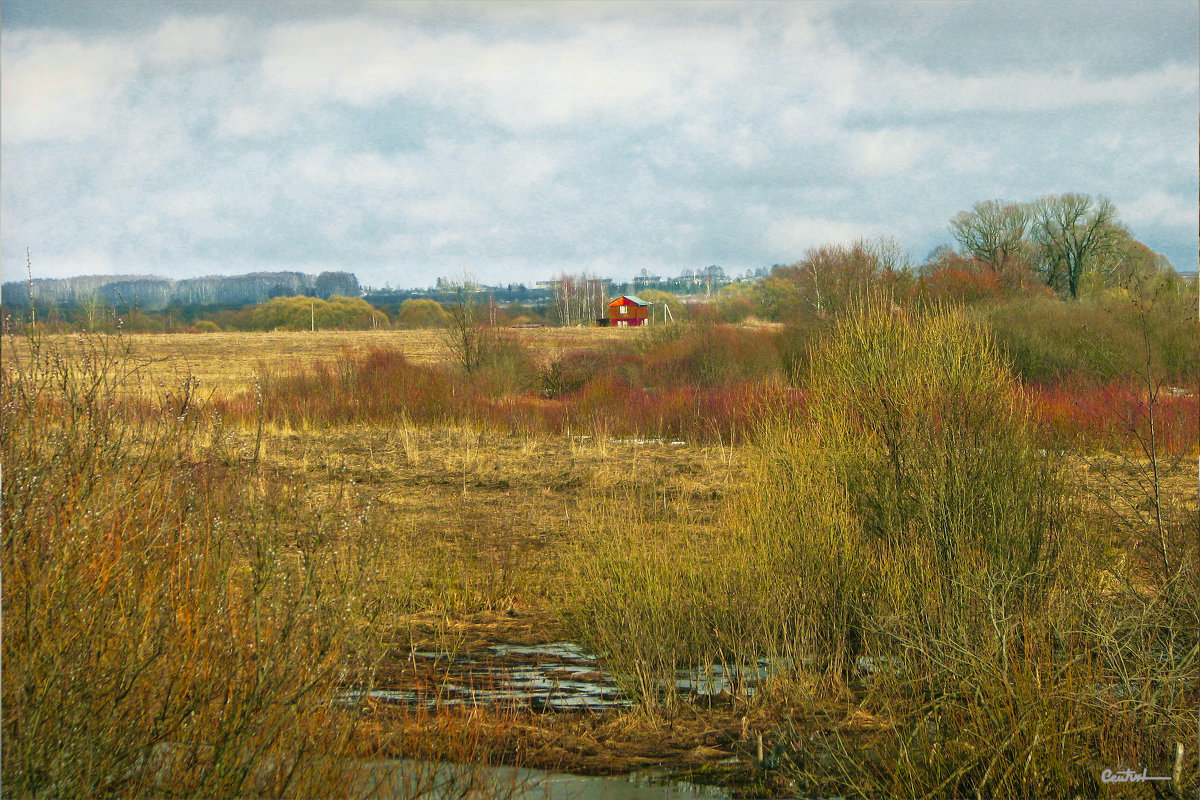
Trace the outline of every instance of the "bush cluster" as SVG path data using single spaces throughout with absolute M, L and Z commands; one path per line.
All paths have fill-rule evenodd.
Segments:
M 993 341 L 961 313 L 939 309 L 916 313 L 879 303 L 838 321 L 825 347 L 812 358 L 805 418 L 766 421 L 759 433 L 746 489 L 729 503 L 724 529 L 699 541 L 634 497 L 596 517 L 580 545 L 578 576 L 566 599 L 570 631 L 599 651 L 649 709 L 675 706 L 678 675 L 718 667 L 736 693 L 751 675 L 773 674 L 763 702 L 803 695 L 815 703 L 835 697 L 877 722 L 869 735 L 838 728 L 820 739 L 783 727 L 782 768 L 810 792 L 848 796 L 1058 796 L 1099 791 L 1099 763 L 1170 765 L 1176 741 L 1197 746 L 1189 710 L 1196 703 L 1197 603 L 1195 569 L 1178 566 L 1196 548 L 1184 539 L 1157 538 L 1142 526 L 1135 534 L 1169 549 L 1171 569 L 1150 570 L 1115 555 L 1107 531 L 1084 517 L 1081 492 L 1059 456 L 1041 446 L 1036 415 Z M 1187 516 L 1172 523 L 1187 530 Z
M 373 644 L 360 625 L 370 617 L 372 522 L 351 505 L 309 503 L 303 486 L 284 487 L 245 458 L 229 458 L 200 427 L 193 382 L 132 408 L 120 400 L 139 366 L 119 339 L 96 337 L 82 341 L 83 354 L 69 357 L 37 338 L 28 345 L 28 358 L 8 357 L 0 380 L 2 460 L 5 466 L 2 503 L 4 592 L 3 769 L 5 794 L 35 797 L 321 795 L 343 792 L 352 717 L 340 711 L 336 698 L 348 683 L 368 675 L 356 666 L 370 662 Z

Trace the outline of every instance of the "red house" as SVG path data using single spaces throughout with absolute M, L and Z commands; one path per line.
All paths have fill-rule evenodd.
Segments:
M 608 326 L 641 326 L 649 323 L 648 314 L 650 303 L 644 301 L 635 296 L 622 296 L 608 303 Z

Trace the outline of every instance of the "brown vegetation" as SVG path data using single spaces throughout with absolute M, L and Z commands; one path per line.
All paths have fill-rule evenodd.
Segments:
M 846 303 L 834 314 L 824 293 L 822 313 L 782 328 L 709 324 L 629 330 L 539 329 L 502 332 L 503 346 L 469 372 L 454 368 L 439 330 L 11 339 L 3 357 L 4 790 L 17 796 L 328 794 L 358 786 L 332 767 L 365 756 L 400 756 L 615 772 L 656 764 L 758 793 L 929 796 L 1096 794 L 1103 765 L 1164 768 L 1177 741 L 1195 755 L 1196 573 L 1195 396 L 1175 384 L 1195 380 L 1194 356 L 1176 354 L 1175 343 L 1190 330 L 1144 324 L 1177 315 L 1173 303 L 1065 307 L 1022 299 L 1020 325 L 995 316 L 996 342 L 962 313 Z M 636 706 L 590 713 L 392 704 L 345 693 L 438 685 L 448 679 L 422 651 L 467 655 L 498 643 L 544 644 L 569 639 L 590 646 Z M 1099 318 L 1148 356 L 1118 362 L 1087 345 Z M 710 695 L 676 684 L 682 671 L 717 687 Z M 1020 382 L 1053 357 L 1044 382 Z M 412 795 L 431 774 L 408 775 Z

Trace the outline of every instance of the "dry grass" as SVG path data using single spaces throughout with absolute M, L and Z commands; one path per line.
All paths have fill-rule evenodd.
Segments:
M 411 614 L 433 611 L 458 615 L 510 608 L 551 620 L 549 603 L 564 575 L 562 560 L 582 518 L 603 499 L 618 495 L 650 497 L 674 515 L 701 529 L 714 524 L 723 499 L 736 488 L 739 456 L 728 448 L 649 442 L 509 435 L 461 426 L 402 426 L 350 426 L 301 431 L 266 430 L 261 448 L 262 463 L 291 484 L 303 484 L 318 497 L 330 495 L 347 485 L 388 522 L 387 538 L 407 557 L 394 570 L 413 582 Z M 230 433 L 222 443 L 227 452 L 248 458 L 253 448 L 252 431 Z M 541 640 L 551 640 L 557 629 L 548 626 Z M 424 565 L 416 575 L 413 563 Z
M 625 541 L 625 560 L 648 553 L 663 575 L 682 560 L 690 566 L 684 593 L 667 592 L 660 598 L 663 626 L 697 610 L 684 607 L 698 597 L 723 625 L 742 627 L 704 651 L 715 659 L 739 660 L 738 648 L 768 652 L 749 638 L 768 630 L 781 637 L 777 600 L 784 583 L 791 589 L 803 567 L 780 568 L 779 552 L 795 544 L 786 531 L 800 520 L 812 523 L 812 504 L 791 511 L 778 540 L 766 538 L 755 558 L 771 568 L 736 572 L 737 558 L 744 555 L 731 518 L 754 479 L 756 456 L 749 448 L 637 441 L 606 436 L 586 438 L 457 422 L 416 424 L 402 412 L 393 419 L 298 426 L 204 419 L 189 448 L 232 474 L 255 474 L 260 497 L 273 485 L 298 501 L 294 513 L 333 524 L 328 509 L 361 508 L 376 548 L 371 564 L 375 632 L 386 652 L 373 674 L 400 678 L 413 648 L 471 650 L 492 642 L 543 643 L 560 640 L 579 624 L 563 622 L 579 579 L 607 566 L 584 561 Z M 754 731 L 768 733 L 768 747 L 807 730 L 849 746 L 877 745 L 880 754 L 896 744 L 887 737 L 903 716 L 894 707 L 841 694 L 833 700 L 807 685 L 778 685 L 755 701 L 727 699 L 708 709 L 683 700 L 664 714 L 610 712 L 602 715 L 431 715 L 408 709 L 381 709 L 353 745 L 359 753 L 444 755 L 461 759 L 501 760 L 600 771 L 621 771 L 659 761 L 681 766 L 710 763 L 733 754 L 750 764 Z M 200 379 L 199 399 L 247 396 L 255 375 L 268 369 L 277 375 L 384 346 L 399 349 L 416 365 L 442 364 L 444 342 L 437 331 L 127 336 L 141 366 L 139 392 L 177 388 L 188 375 Z M 530 329 L 513 331 L 540 361 L 570 350 L 646 336 L 646 332 L 612 329 Z M 1197 517 L 1195 478 L 1174 472 L 1163 482 L 1181 530 Z M 1100 470 L 1130 469 L 1129 458 L 1117 464 L 1068 456 L 1069 472 L 1097 496 L 1106 491 Z M 753 767 L 736 779 L 765 792 L 788 792 L 788 785 Z M 811 786 L 819 786 L 825 766 L 814 762 L 791 770 Z M 946 717 L 940 710 L 923 721 L 934 741 L 950 741 L 937 727 Z M 858 644 L 829 660 L 837 673 L 852 665 Z M 3 349 L 5 369 L 26 354 L 20 341 Z M 811 744 L 806 752 L 817 758 L 843 758 L 842 751 Z M 726 559 L 725 584 L 711 585 L 713 559 Z M 70 357 L 80 357 L 76 338 L 54 338 Z M 1098 500 L 1087 507 L 1101 527 L 1107 507 Z M 846 791 L 863 776 L 845 776 L 829 789 Z M 876 784 L 895 764 L 869 765 Z M 957 768 L 944 759 L 926 770 L 927 775 Z M 618 626 L 617 633 L 629 639 L 636 630 Z M 982 740 L 994 730 L 982 724 L 977 733 Z M 5 661 L 6 699 L 12 667 Z M 738 594 L 743 586 L 752 586 L 755 597 Z M 618 528 L 624 538 L 605 541 Z
M 201 394 L 234 392 L 245 389 L 266 366 L 276 372 L 285 372 L 292 368 L 306 368 L 318 361 L 330 363 L 347 354 L 360 354 L 374 347 L 398 348 L 413 363 L 425 365 L 444 364 L 448 356 L 445 336 L 441 330 L 393 330 L 384 331 L 250 332 L 221 332 L 206 334 L 130 334 L 125 337 L 139 358 L 148 362 L 145 371 L 148 382 L 141 384 L 143 389 L 174 386 L 181 375 L 194 375 L 200 382 Z M 645 335 L 643 329 L 587 328 L 534 328 L 530 329 L 510 329 L 508 333 L 547 359 L 562 350 L 598 346 L 608 342 L 627 340 Z M 47 341 L 67 353 L 78 353 L 77 338 L 71 335 L 47 336 Z M 18 337 L 6 343 L 3 363 L 24 355 L 24 338 Z

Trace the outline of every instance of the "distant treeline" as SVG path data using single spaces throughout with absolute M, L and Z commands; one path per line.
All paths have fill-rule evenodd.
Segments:
M 297 272 L 263 272 L 232 276 L 215 276 L 178 280 L 149 276 L 86 276 L 61 279 L 33 279 L 32 294 L 35 307 L 84 308 L 95 306 L 110 308 L 122 313 L 134 310 L 156 312 L 172 307 L 227 307 L 263 303 L 274 298 L 302 295 L 326 299 L 334 296 L 359 297 L 363 293 L 355 275 L 348 272 L 324 272 L 314 276 Z M 11 308 L 28 308 L 31 294 L 30 281 L 5 282 L 0 288 L 3 304 Z

